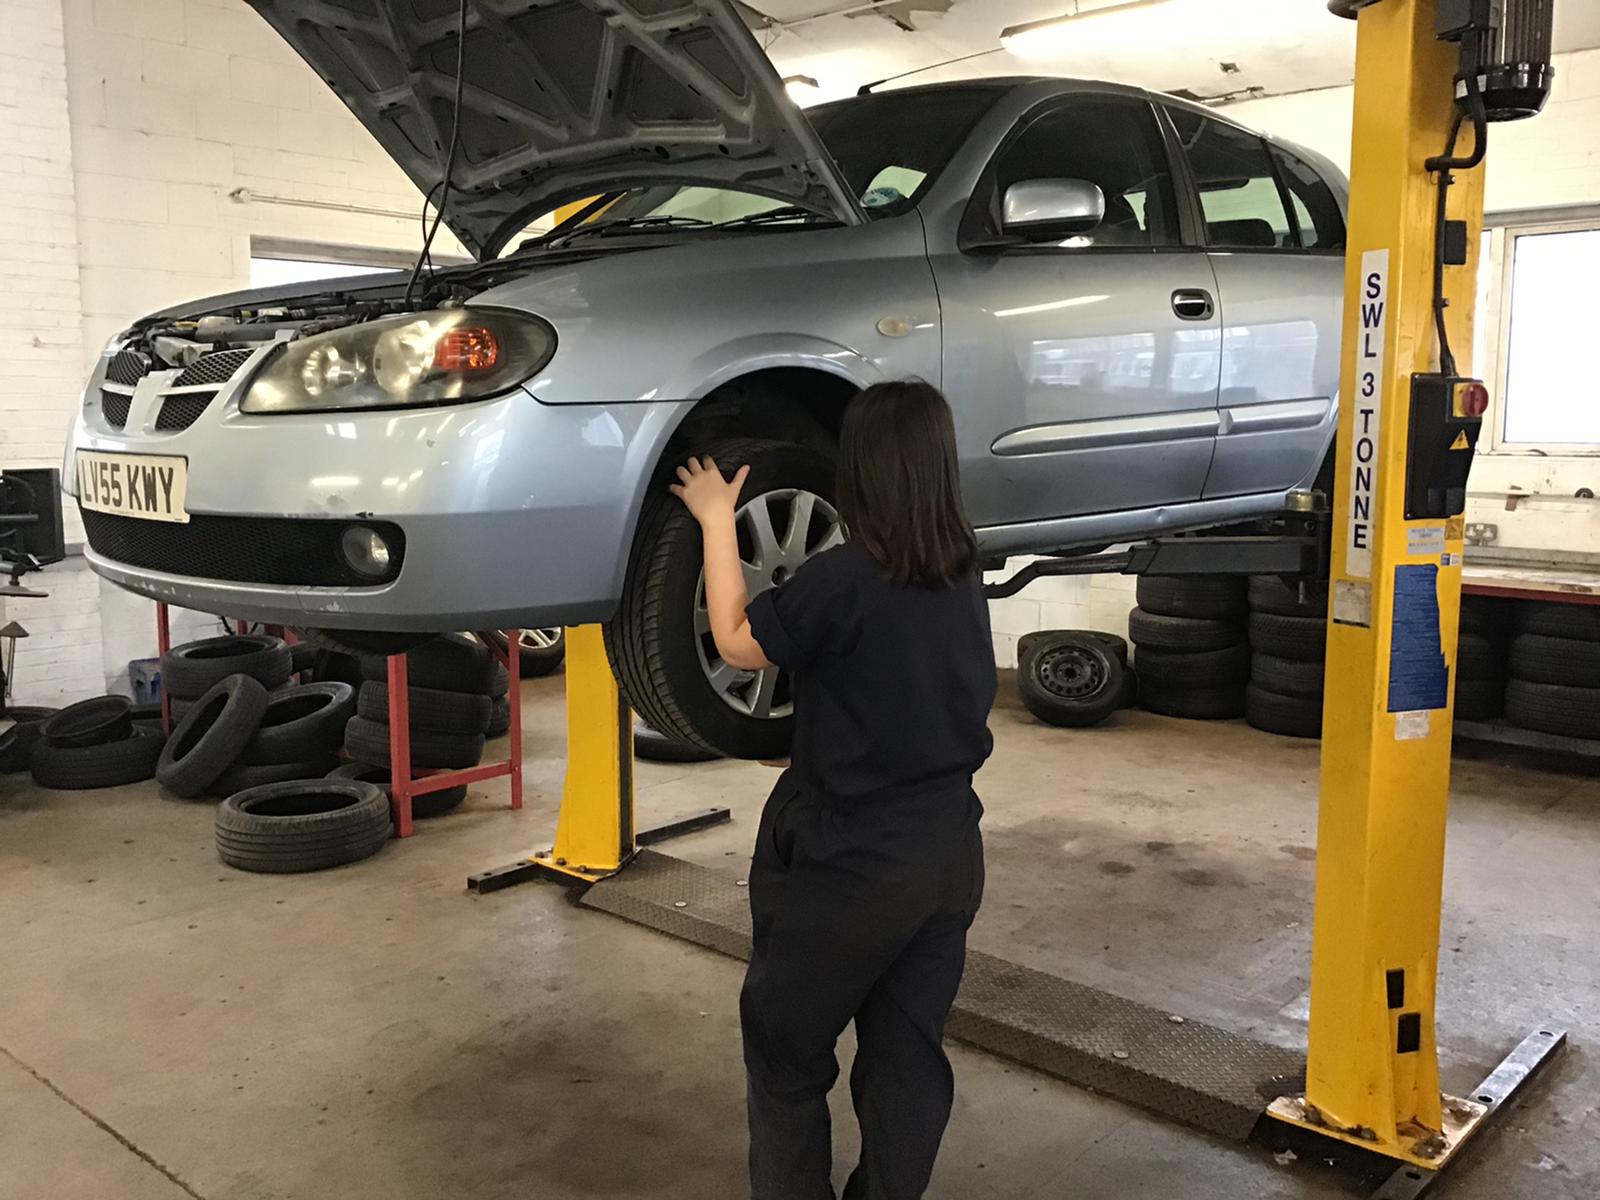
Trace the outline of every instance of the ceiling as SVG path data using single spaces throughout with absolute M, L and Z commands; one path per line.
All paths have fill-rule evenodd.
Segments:
M 1324 0 L 1170 0 L 1147 7 L 1086 15 L 1049 56 L 1024 58 L 1000 48 L 999 33 L 1008 26 L 1060 15 L 1072 9 L 1072 0 L 780 0 L 738 0 L 781 72 L 811 76 L 821 84 L 820 101 L 850 94 L 863 84 L 966 55 L 994 52 L 917 76 L 918 82 L 993 75 L 1058 74 L 1110 79 L 1167 91 L 1187 90 L 1206 98 L 1237 94 L 1279 94 L 1351 83 L 1355 23 L 1331 16 Z M 1557 49 L 1563 51 L 1600 47 L 1600 5 L 1590 0 L 1557 0 Z M 1080 0 L 1086 11 L 1105 0 Z

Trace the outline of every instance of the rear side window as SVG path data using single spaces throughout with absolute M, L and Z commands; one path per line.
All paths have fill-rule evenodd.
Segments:
M 1325 179 L 1311 166 L 1289 151 L 1273 146 L 1271 150 L 1295 214 L 1303 248 L 1343 252 L 1346 244 L 1346 225 L 1336 194 Z
M 1199 193 L 1209 246 L 1221 249 L 1265 249 L 1298 248 L 1300 244 L 1264 140 L 1252 134 L 1185 109 L 1169 109 Z
M 1106 198 L 1106 218 L 1099 227 L 1068 242 L 1070 248 L 1111 247 L 1153 248 L 1180 245 L 1173 186 L 1166 153 L 1152 109 L 1145 103 L 1111 97 L 1084 97 L 1070 99 L 1024 125 L 1020 133 L 1002 150 L 995 167 L 997 204 L 1013 184 L 1040 179 L 1078 179 L 1097 184 Z

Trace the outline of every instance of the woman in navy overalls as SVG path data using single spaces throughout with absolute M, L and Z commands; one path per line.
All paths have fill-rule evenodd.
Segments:
M 749 1098 L 751 1191 L 754 1200 L 834 1200 L 828 1092 L 838 1076 L 835 1041 L 853 1019 L 859 1048 L 850 1080 L 863 1151 L 844 1191 L 845 1200 L 916 1200 L 928 1186 L 953 1099 L 953 1075 L 941 1039 L 963 973 L 967 932 L 981 902 L 985 869 L 973 777 L 993 748 L 986 721 L 996 693 L 995 664 L 973 533 L 962 510 L 953 423 L 947 402 L 931 385 L 909 382 L 875 386 L 850 403 L 841 434 L 838 500 L 849 541 L 807 562 L 786 585 L 749 602 L 739 558 L 734 516 L 748 467 L 728 483 L 710 459 L 682 467 L 674 490 L 699 520 L 704 535 L 707 603 L 718 650 L 731 667 L 754 670 L 776 665 L 794 676 L 795 735 L 791 761 L 764 810 L 749 881 L 755 946 L 740 1002 Z

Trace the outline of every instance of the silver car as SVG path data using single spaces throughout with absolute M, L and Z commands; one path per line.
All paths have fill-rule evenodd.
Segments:
M 843 409 L 865 384 L 914 375 L 941 384 L 955 407 L 968 507 L 988 556 L 1044 554 L 1267 515 L 1328 462 L 1337 410 L 1346 183 L 1323 158 L 1258 136 L 1197 105 L 1119 85 L 1056 79 L 996 79 L 874 93 L 801 113 L 727 0 L 547 6 L 471 0 L 456 136 L 455 5 L 426 20 L 410 6 L 252 0 L 415 180 L 436 197 L 455 141 L 443 220 L 479 260 L 470 265 L 220 296 L 142 318 L 104 350 L 69 438 L 67 476 L 82 511 L 93 568 L 122 587 L 186 607 L 331 632 L 356 648 L 388 651 L 425 632 L 606 622 L 615 668 L 632 703 L 660 731 L 737 756 L 777 756 L 788 742 L 789 685 L 779 672 L 740 672 L 721 662 L 707 629 L 696 526 L 664 491 L 666 473 L 692 452 L 753 466 L 739 522 L 751 593 L 768 589 L 840 537 L 831 464 Z

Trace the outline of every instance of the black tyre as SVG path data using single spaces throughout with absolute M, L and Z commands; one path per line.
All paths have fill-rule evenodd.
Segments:
M 492 695 L 495 661 L 489 650 L 475 638 L 460 634 L 451 634 L 432 639 L 407 653 L 407 684 L 411 687 L 484 695 Z M 364 679 L 371 681 L 387 681 L 387 661 L 385 657 L 369 656 L 362 659 L 361 666 Z
M 409 689 L 410 728 L 414 731 L 421 730 L 473 734 L 484 733 L 492 715 L 492 702 L 489 696 L 414 687 Z M 389 722 L 389 699 L 386 684 L 368 681 L 362 685 L 356 707 L 357 715 L 376 723 L 385 724 Z
M 1095 638 L 1110 647 L 1124 666 L 1128 665 L 1130 658 L 1130 646 L 1128 640 L 1118 635 L 1096 630 L 1048 630 L 1023 635 L 1018 643 L 1017 652 L 1019 660 L 1038 641 L 1060 635 Z
M 241 754 L 239 762 L 245 765 L 277 765 L 315 761 L 336 754 L 343 742 L 345 727 L 355 710 L 355 695 L 348 683 L 326 682 L 293 687 L 271 694 L 258 731 Z
M 412 767 L 416 768 L 439 769 L 454 769 L 475 766 L 481 761 L 486 739 L 482 733 L 468 734 L 412 729 L 410 739 Z M 358 761 L 377 766 L 387 766 L 390 761 L 390 727 L 358 716 L 350 720 L 346 728 L 345 745 L 351 757 Z
M 1252 658 L 1251 681 L 1261 690 L 1283 696 L 1316 700 L 1320 703 L 1325 693 L 1326 679 L 1326 665 L 1324 660 L 1304 661 L 1257 653 Z
M 311 678 L 304 677 L 313 675 L 319 662 L 326 651 L 313 642 L 300 641 L 290 645 L 291 663 L 292 673 L 300 683 L 312 682 Z
M 195 703 L 178 724 L 162 751 L 155 775 L 165 789 L 186 799 L 203 795 L 227 769 L 234 765 L 257 731 L 268 706 L 267 690 L 254 677 L 234 674 L 218 683 Z
M 1023 705 L 1039 720 L 1049 725 L 1067 728 L 1084 728 L 1100 724 L 1121 707 L 1127 671 L 1110 646 L 1097 636 L 1063 633 L 1034 641 L 1019 659 L 1018 686 Z
M 1516 632 L 1587 641 L 1600 641 L 1600 606 L 1545 602 L 1524 602 L 1516 606 L 1513 623 Z
M 1600 688 L 1565 686 L 1514 679 L 1505 688 L 1505 716 L 1512 724 L 1529 730 L 1582 739 L 1600 740 Z
M 1461 600 L 1460 630 L 1462 634 L 1475 634 L 1502 641 L 1512 628 L 1513 602 L 1493 597 L 1463 596 Z
M 1506 662 L 1502 643 L 1492 639 L 1486 635 L 1464 632 L 1459 637 L 1456 664 L 1456 669 L 1461 679 L 1504 679 Z M 1600 645 L 1596 645 L 1596 661 L 1600 663 Z M 1600 686 L 1600 676 L 1596 676 L 1595 686 Z
M 426 819 L 442 815 L 459 807 L 465 799 L 468 790 L 465 784 L 412 797 L 412 815 L 414 819 Z M 388 791 L 391 780 L 390 772 L 387 766 L 381 767 L 360 763 L 347 763 L 328 773 L 326 777 L 332 779 L 352 779 L 374 784 Z
M 1243 716 L 1245 707 L 1245 687 L 1239 686 L 1222 688 L 1200 689 L 1155 685 L 1142 679 L 1140 683 L 1140 706 L 1146 710 L 1164 716 L 1196 720 L 1226 720 Z
M 1328 609 L 1328 596 L 1327 583 L 1310 580 L 1292 579 L 1286 580 L 1277 576 L 1253 576 L 1249 581 L 1248 593 L 1250 609 L 1255 612 L 1286 616 L 1305 617 L 1326 617 Z
M 1455 706 L 1455 718 L 1460 721 L 1480 722 L 1494 720 L 1504 713 L 1506 685 L 1502 680 L 1475 680 L 1462 678 L 1457 683 Z
M 1224 576 L 1169 577 L 1153 576 L 1139 576 L 1137 583 L 1137 604 L 1145 612 L 1164 616 L 1227 620 L 1241 619 L 1247 610 L 1246 581 L 1243 577 Z
M 1511 676 L 1524 681 L 1590 688 L 1600 688 L 1600 642 L 1556 637 L 1524 632 L 1515 637 L 1511 644 L 1509 665 Z M 1463 679 L 1470 674 L 1463 665 L 1462 671 Z
M 1258 653 L 1305 662 L 1319 662 L 1326 658 L 1327 625 L 1321 617 L 1299 617 L 1257 612 L 1251 615 L 1249 623 L 1249 639 L 1252 649 Z
M 509 691 L 510 677 L 507 666 L 496 659 L 492 664 L 491 677 L 488 694 L 491 698 L 507 695 Z
M 1246 693 L 1246 719 L 1251 726 L 1264 731 L 1295 738 L 1316 739 L 1321 737 L 1324 707 L 1321 698 L 1286 695 L 1251 684 Z
M 497 696 L 490 703 L 490 713 L 483 731 L 486 738 L 493 739 L 505 736 L 509 732 L 511 720 L 511 708 L 508 696 Z
M 39 736 L 52 745 L 61 748 L 90 747 L 126 739 L 132 728 L 132 703 L 124 697 L 108 695 L 82 701 L 69 706 L 45 719 L 39 730 Z
M 210 787 L 209 793 L 220 798 L 248 789 L 273 783 L 324 778 L 338 763 L 337 756 L 331 754 L 318 759 L 304 762 L 281 764 L 237 764 L 225 771 Z
M 1130 639 L 1137 647 L 1193 653 L 1226 649 L 1242 644 L 1245 640 L 1244 626 L 1234 621 L 1165 616 L 1136 609 L 1129 616 Z
M 281 639 L 265 635 L 229 635 L 191 642 L 173 648 L 161 659 L 162 687 L 169 697 L 192 701 L 208 693 L 216 684 L 233 675 L 248 675 L 270 690 L 289 682 L 293 664 L 291 650 Z
M 352 779 L 323 779 L 270 784 L 242 791 L 226 799 L 216 810 L 215 833 L 219 857 L 224 863 L 244 870 L 273 873 L 308 872 L 365 859 L 381 850 L 392 834 L 388 799 L 380 787 Z
M 642 760 L 660 763 L 679 764 L 691 764 L 718 761 L 721 756 L 712 751 L 663 735 L 640 721 L 634 725 L 633 739 L 635 755 Z
M 1189 653 L 1141 647 L 1134 661 L 1134 670 L 1141 680 L 1159 687 L 1177 687 L 1195 689 L 1224 688 L 1244 684 L 1250 673 L 1250 650 L 1248 645 L 1241 644 L 1223 650 Z
M 6 716 L 15 723 L 0 734 L 0 775 L 28 771 L 32 747 L 39 740 L 39 730 L 44 720 L 59 710 L 49 708 L 22 706 L 15 706 L 6 711 Z
M 321 648 L 318 652 L 311 674 L 314 682 L 341 682 L 350 684 L 354 690 L 366 681 L 362 671 L 360 658 L 342 652 Z
M 664 478 L 653 488 L 640 520 L 618 613 L 605 629 L 606 650 L 621 687 L 639 716 L 660 733 L 734 758 L 768 760 L 787 756 L 792 739 L 792 682 L 783 671 L 755 672 L 725 670 L 710 633 L 697 631 L 696 611 L 703 605 L 702 543 L 698 524 L 685 507 L 666 491 Z M 834 464 L 815 451 L 787 443 L 741 440 L 718 443 L 700 452 L 712 454 L 726 475 L 745 465 L 752 468 L 737 503 L 741 555 L 761 580 L 780 579 L 843 537 L 835 505 Z M 773 536 L 769 539 L 755 537 L 758 513 L 764 510 Z
M 32 746 L 30 764 L 34 780 L 40 787 L 56 790 L 85 790 L 120 786 L 148 780 L 154 777 L 163 745 L 161 738 L 131 727 L 121 739 L 87 746 L 58 746 L 41 738 Z
M 1126 670 L 1123 679 L 1123 685 L 1118 698 L 1118 710 L 1130 709 L 1138 707 L 1140 692 L 1140 686 L 1137 674 L 1134 670 Z

